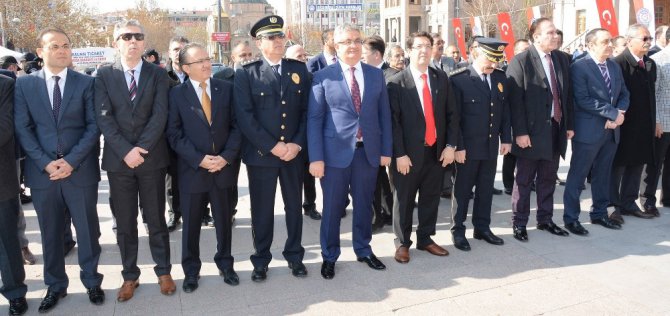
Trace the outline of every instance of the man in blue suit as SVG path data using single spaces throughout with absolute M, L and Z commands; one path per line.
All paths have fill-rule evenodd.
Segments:
M 309 99 L 307 130 L 310 165 L 310 173 L 321 180 L 324 207 L 320 233 L 323 262 L 320 274 L 326 279 L 332 279 L 335 274 L 335 264 L 340 254 L 340 222 L 342 214 L 345 210 L 346 196 L 351 191 L 354 206 L 353 217 L 353 247 L 359 262 L 365 262 L 373 269 L 382 270 L 386 267 L 373 253 L 370 244 L 371 238 L 372 203 L 378 168 L 390 165 L 392 152 L 391 113 L 383 72 L 377 68 L 360 62 L 362 51 L 362 40 L 360 31 L 351 25 L 341 25 L 333 32 L 339 61 L 314 74 L 312 89 Z
M 72 55 L 69 37 L 63 30 L 53 28 L 42 31 L 39 37 L 41 46 L 36 52 L 44 59 L 45 67 L 32 75 L 20 77 L 16 82 L 15 95 L 15 123 L 16 135 L 27 155 L 25 168 L 26 185 L 30 187 L 40 227 L 44 259 L 44 275 L 48 291 L 39 308 L 40 313 L 47 312 L 57 305 L 59 299 L 66 296 L 69 282 L 65 269 L 63 242 L 64 238 L 65 210 L 69 210 L 77 235 L 79 265 L 81 269 L 80 279 L 88 291 L 89 301 L 100 306 L 104 301 L 104 293 L 100 287 L 103 277 L 97 270 L 101 250 L 98 240 L 100 236 L 99 223 L 96 207 L 100 177 L 98 161 L 100 133 L 96 124 L 93 94 L 93 78 L 67 69 L 72 60 Z
M 237 172 L 230 165 L 236 162 L 240 146 L 240 134 L 233 122 L 232 105 L 232 84 L 218 79 L 211 78 L 211 61 L 204 46 L 194 43 L 189 43 L 179 52 L 179 64 L 187 74 L 189 79 L 184 83 L 173 88 L 170 92 L 167 136 L 170 144 L 177 154 L 178 158 L 179 181 L 184 225 L 182 233 L 182 266 L 185 276 L 183 287 L 184 292 L 189 293 L 197 289 L 201 264 L 199 243 L 202 217 L 206 209 L 204 204 L 207 199 L 211 204 L 216 229 L 217 249 L 214 260 L 224 278 L 224 282 L 231 285 L 238 285 L 239 279 L 233 268 L 234 259 L 231 255 L 232 219 L 232 207 L 229 190 L 237 181 Z
M 337 54 L 335 49 L 335 45 L 333 35 L 334 32 L 333 29 L 327 29 L 322 32 L 323 52 L 311 58 L 307 63 L 307 67 L 310 73 L 314 73 L 333 64 L 337 63 Z
M 302 150 L 306 145 L 306 117 L 310 80 L 306 66 L 302 62 L 284 58 L 285 35 L 283 31 L 283 19 L 275 14 L 261 19 L 252 27 L 250 32 L 262 54 L 262 58 L 246 64 L 235 72 L 234 83 L 235 115 L 243 137 L 242 158 L 247 167 L 251 205 L 253 239 L 255 252 L 250 258 L 254 267 L 251 278 L 254 282 L 261 282 L 267 278 L 268 265 L 273 258 L 270 250 L 273 238 L 274 220 L 274 205 L 277 182 L 281 182 L 281 191 L 284 203 L 287 237 L 283 253 L 294 276 L 304 278 L 308 273 L 303 263 L 304 249 L 301 244 L 302 236 L 301 193 L 304 169 L 304 159 Z
M 579 226 L 580 203 L 579 198 L 584 182 L 590 170 L 592 174 L 591 186 L 593 202 L 590 214 L 591 222 L 612 229 L 621 229 L 620 225 L 608 219 L 607 207 L 610 202 L 609 193 L 612 164 L 619 140 L 619 127 L 624 121 L 624 113 L 629 105 L 629 93 L 625 85 L 621 69 L 616 63 L 608 59 L 612 52 L 611 34 L 606 30 L 599 28 L 589 31 L 585 39 L 588 46 L 588 54 L 571 64 L 571 77 L 574 94 L 575 114 L 575 135 L 572 141 L 572 156 L 564 196 L 565 209 L 563 218 L 566 226 Z M 572 232 L 582 232 L 577 235 L 585 235 L 589 232 L 583 228 Z

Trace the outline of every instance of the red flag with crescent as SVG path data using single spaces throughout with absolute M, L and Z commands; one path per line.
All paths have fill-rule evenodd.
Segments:
M 514 45 L 515 39 L 512 27 L 511 18 L 510 14 L 506 12 L 497 14 L 498 20 L 498 24 L 500 35 L 500 39 L 508 43 L 505 49 L 506 60 L 510 60 L 514 55 Z
M 467 51 L 465 43 L 464 32 L 462 25 L 461 19 L 459 18 L 454 18 L 452 22 L 454 28 L 454 32 L 460 52 L 461 56 L 469 56 L 467 55 Z
M 613 0 L 597 0 L 597 5 L 601 26 L 602 28 L 606 29 L 610 32 L 612 37 L 619 36 L 618 27 L 616 15 L 613 4 Z

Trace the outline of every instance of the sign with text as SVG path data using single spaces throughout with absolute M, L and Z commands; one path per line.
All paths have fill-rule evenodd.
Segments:
M 353 4 L 335 4 L 329 5 L 313 4 L 308 6 L 308 10 L 311 12 L 323 12 L 346 11 L 363 11 L 363 3 L 355 3 Z
M 211 35 L 211 40 L 217 42 L 223 43 L 227 43 L 230 42 L 230 32 L 213 32 Z
M 116 60 L 114 60 L 116 50 L 114 48 L 104 47 L 88 47 L 86 48 L 80 48 L 72 49 L 72 61 L 74 66 L 93 66 L 104 63 L 112 63 Z

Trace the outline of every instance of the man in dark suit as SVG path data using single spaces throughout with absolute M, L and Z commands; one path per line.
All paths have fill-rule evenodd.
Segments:
M 4 75 L 0 75 L 0 126 L 4 127 L 0 129 L 0 243 L 7 246 L 0 248 L 0 275 L 3 285 L 0 292 L 9 302 L 9 315 L 22 315 L 27 311 L 28 307 L 25 297 L 27 290 L 25 283 L 25 273 L 18 235 L 17 223 L 20 210 L 20 204 L 18 196 L 20 189 L 18 181 L 16 168 L 13 112 L 14 80 Z
M 216 229 L 217 249 L 214 260 L 226 284 L 239 285 L 239 279 L 233 268 L 234 259 L 231 254 L 232 221 L 232 212 L 229 188 L 237 182 L 237 175 L 230 165 L 235 162 L 240 149 L 241 137 L 234 123 L 232 109 L 232 84 L 211 77 L 211 60 L 203 46 L 195 43 L 189 43 L 179 53 L 179 66 L 189 75 L 189 81 L 171 89 L 169 103 L 170 112 L 167 134 L 170 143 L 179 157 L 179 175 L 183 206 L 184 229 L 182 235 L 182 266 L 185 276 L 183 290 L 188 293 L 195 291 L 198 287 L 198 280 L 201 266 L 200 255 L 200 242 L 201 219 L 205 208 L 203 204 L 208 196 Z
M 440 33 L 433 33 L 431 34 L 433 45 L 432 45 L 430 66 L 436 69 L 441 70 L 446 73 L 449 69 L 449 57 L 444 55 L 444 45 L 445 43 Z
M 654 207 L 647 206 L 643 212 L 636 202 L 638 198 L 642 172 L 645 164 L 655 164 L 654 155 L 655 151 L 654 144 L 656 121 L 656 100 L 655 95 L 656 63 L 646 55 L 653 39 L 646 28 L 638 23 L 630 26 L 626 34 L 627 49 L 613 60 L 621 67 L 626 87 L 630 93 L 630 105 L 625 113 L 625 121 L 621 128 L 621 137 L 613 163 L 610 193 L 610 200 L 616 210 L 611 217 L 614 221 L 623 224 L 623 219 L 620 215 L 625 215 L 648 219 L 653 218 L 658 210 Z
M 169 164 L 168 148 L 164 132 L 167 119 L 169 78 L 166 72 L 158 66 L 142 61 L 141 56 L 144 46 L 143 27 L 135 20 L 123 20 L 116 24 L 114 30 L 114 45 L 118 48 L 121 59 L 113 65 L 99 68 L 95 82 L 95 102 L 98 125 L 105 139 L 102 168 L 107 171 L 110 185 L 110 194 L 117 223 L 117 238 L 123 267 L 122 274 L 124 281 L 116 298 L 121 303 L 132 298 L 135 290 L 139 285 L 140 270 L 137 264 L 138 240 L 137 229 L 138 193 L 148 227 L 150 250 L 155 263 L 154 272 L 158 277 L 161 294 L 170 295 L 175 292 L 176 286 L 170 274 L 171 268 L 169 235 L 165 219 L 165 178 L 166 168 Z
M 390 66 L 385 72 L 385 78 L 389 78 L 394 74 L 404 69 L 405 67 L 405 54 L 403 48 L 399 45 L 394 45 L 386 50 L 386 63 Z
M 256 282 L 263 282 L 267 277 L 268 265 L 272 259 L 271 249 L 274 226 L 274 204 L 277 181 L 281 182 L 281 191 L 284 205 L 287 233 L 288 237 L 285 244 L 283 254 L 293 275 L 297 277 L 305 277 L 308 273 L 303 263 L 304 249 L 301 244 L 302 234 L 301 196 L 304 167 L 304 157 L 301 151 L 306 145 L 306 115 L 310 81 L 309 73 L 303 62 L 283 58 L 285 51 L 285 35 L 282 30 L 284 20 L 275 14 L 261 19 L 253 25 L 250 32 L 262 54 L 262 58 L 246 64 L 236 71 L 234 95 L 235 105 L 235 113 L 239 128 L 243 135 L 242 158 L 247 167 L 251 205 L 253 239 L 255 252 L 250 258 L 254 268 L 251 278 Z
M 621 229 L 620 225 L 609 220 L 607 210 L 613 158 L 619 141 L 619 127 L 624 121 L 624 113 L 629 107 L 629 94 L 624 82 L 620 67 L 613 61 L 608 59 L 612 54 L 611 35 L 606 29 L 598 28 L 587 32 L 585 39 L 589 54 L 571 64 L 571 78 L 575 104 L 575 135 L 572 141 L 572 156 L 563 200 L 565 205 L 564 220 L 566 226 L 579 226 L 580 202 L 579 197 L 587 175 L 591 170 L 592 176 L 591 188 L 593 203 L 590 214 L 591 222 L 612 229 Z M 586 230 L 582 228 L 575 231 L 587 234 Z
M 335 264 L 340 254 L 340 228 L 341 216 L 345 209 L 346 197 L 350 191 L 353 201 L 353 247 L 358 261 L 367 263 L 370 268 L 382 271 L 386 267 L 374 254 L 369 244 L 371 240 L 372 203 L 379 166 L 389 166 L 391 158 L 392 150 L 391 119 L 388 96 L 382 71 L 369 65 L 361 63 L 361 47 L 363 42 L 360 31 L 351 25 L 345 24 L 335 30 L 334 37 L 340 61 L 315 74 L 309 101 L 308 126 L 307 130 L 310 165 L 310 173 L 321 180 L 324 204 L 320 235 L 323 262 L 321 272 L 324 279 L 332 279 L 335 274 Z
M 521 241 L 528 241 L 526 226 L 530 212 L 531 183 L 536 179 L 537 206 L 537 228 L 558 235 L 564 236 L 568 233 L 553 223 L 553 196 L 555 189 L 560 156 L 565 156 L 568 140 L 574 135 L 573 100 L 569 78 L 569 63 L 564 54 L 553 54 L 558 47 L 558 38 L 554 24 L 548 18 L 540 18 L 533 22 L 528 33 L 528 37 L 532 44 L 529 49 L 515 56 L 506 71 L 509 82 L 509 101 L 511 108 L 511 118 L 515 140 L 511 151 L 517 158 L 517 171 L 512 196 L 512 202 L 514 237 Z
M 416 32 L 409 36 L 406 45 L 409 49 L 410 66 L 391 78 L 387 84 L 392 116 L 393 148 L 394 160 L 391 165 L 391 176 L 394 187 L 393 224 L 398 245 L 394 259 L 400 263 L 408 263 L 410 259 L 409 248 L 412 244 L 411 237 L 415 199 L 418 191 L 418 227 L 416 231 L 417 249 L 426 251 L 437 256 L 446 256 L 449 252 L 437 244 L 430 238 L 435 234 L 443 171 L 444 167 L 453 162 L 455 145 L 457 143 L 459 118 L 450 85 L 445 73 L 429 67 L 433 40 L 428 32 Z
M 390 226 L 393 209 L 393 195 L 390 186 L 389 178 L 385 166 L 380 166 L 379 169 L 376 186 L 374 194 L 373 207 L 374 214 L 372 231 L 379 231 L 387 222 Z M 368 36 L 363 42 L 362 51 L 363 62 L 367 64 L 378 68 L 383 71 L 386 82 L 394 74 L 398 71 L 390 67 L 384 62 L 383 58 L 385 50 L 385 44 L 382 38 L 376 35 Z
M 463 59 L 458 48 L 454 45 L 449 45 L 445 50 L 445 54 L 447 58 L 446 63 L 446 68 L 445 73 L 446 71 L 448 75 L 451 72 L 468 66 L 469 63 Z
M 655 54 L 661 51 L 667 44 L 666 37 L 666 33 L 668 29 L 668 25 L 661 25 L 656 28 L 655 32 L 655 36 L 656 42 L 654 46 L 650 47 L 649 52 L 648 50 L 647 56 L 650 57 Z
M 492 200 L 498 153 L 505 156 L 511 149 L 511 138 L 510 117 L 505 74 L 495 66 L 504 60 L 503 50 L 507 43 L 490 38 L 480 37 L 479 47 L 472 52 L 471 58 L 473 62 L 468 67 L 454 73 L 450 77 L 454 89 L 455 103 L 461 116 L 457 152 L 456 150 L 457 174 L 454 189 L 454 199 L 452 203 L 453 225 L 451 229 L 454 246 L 462 251 L 470 251 L 470 246 L 465 236 L 465 224 L 473 187 L 476 187 L 472 217 L 475 239 L 482 239 L 493 245 L 501 245 L 505 242 L 490 231 Z M 499 140 L 502 144 L 499 149 Z
M 66 207 L 71 217 L 77 234 L 79 263 L 81 270 L 80 280 L 88 290 L 89 299 L 93 304 L 100 305 L 104 303 L 104 293 L 100 287 L 104 276 L 97 271 L 101 248 L 98 241 L 100 234 L 97 210 L 98 184 L 100 177 L 98 161 L 99 147 L 99 131 L 96 125 L 93 95 L 93 78 L 67 69 L 73 59 L 68 35 L 58 28 L 42 30 L 39 37 L 41 46 L 36 52 L 44 59 L 45 67 L 36 73 L 18 78 L 15 90 L 15 126 L 17 137 L 26 153 L 26 185 L 30 188 L 40 227 L 44 259 L 44 276 L 48 291 L 39 308 L 40 313 L 47 312 L 56 306 L 60 298 L 66 296 L 69 282 L 65 269 L 63 246 L 64 240 Z
M 307 67 L 310 73 L 314 73 L 324 68 L 337 62 L 337 54 L 336 52 L 333 34 L 334 33 L 333 29 L 327 29 L 323 30 L 321 36 L 323 44 L 323 52 L 311 58 L 307 63 Z

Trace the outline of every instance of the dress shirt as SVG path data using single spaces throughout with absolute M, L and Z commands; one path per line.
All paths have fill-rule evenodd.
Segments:
M 361 63 L 360 61 L 354 65 L 355 69 L 354 74 L 359 87 L 361 99 L 361 104 L 364 97 L 364 78 Z M 351 96 L 351 81 L 352 83 L 351 74 L 351 69 L 350 71 L 351 66 L 341 61 L 338 61 L 342 69 L 347 86 Z
M 267 63 L 272 67 L 276 65 L 279 65 L 278 70 L 277 72 L 281 75 L 282 71 L 281 73 L 282 68 L 281 64 L 281 60 L 277 63 L 273 63 L 270 61 L 266 59 Z
M 138 94 L 139 92 L 139 83 L 141 70 L 143 63 L 143 62 L 140 58 L 140 62 L 133 68 L 131 68 L 122 61 L 121 61 L 123 72 L 124 70 L 124 76 L 126 80 L 128 90 L 129 89 L 130 89 L 131 80 L 131 76 L 129 72 L 131 69 L 135 70 L 133 75 L 135 79 L 136 85 L 138 88 Z
M 174 71 L 178 78 L 180 82 L 180 83 L 184 83 L 186 76 L 187 75 L 183 72 L 181 72 L 176 70 Z
M 482 80 L 483 82 L 484 78 L 484 73 L 480 71 L 480 70 L 475 67 L 473 67 L 478 75 L 481 81 Z M 491 74 L 488 74 L 486 78 L 489 89 L 491 89 Z
M 416 87 L 419 98 L 421 103 L 421 107 L 424 111 L 425 114 L 425 112 L 423 96 L 423 91 L 424 87 L 423 80 L 421 77 L 422 74 L 426 74 L 429 91 L 433 91 L 430 88 L 430 78 L 428 70 L 422 73 L 417 69 L 411 66 L 410 67 L 410 71 Z
M 337 61 L 337 56 L 328 54 L 328 53 L 324 51 L 323 54 L 327 64 L 329 66 L 333 64 L 334 64 L 333 59 L 333 57 L 335 57 Z
M 554 90 L 553 89 L 550 70 L 548 61 L 547 61 L 545 56 L 549 54 L 545 53 L 538 49 L 538 51 L 545 73 L 548 83 L 549 81 L 550 88 L 550 92 Z M 554 116 L 554 105 L 552 100 L 551 113 L 550 111 L 552 119 Z M 554 71 L 556 75 L 556 80 L 558 83 L 558 73 L 557 73 L 555 65 L 554 66 Z M 552 58 L 552 62 L 553 64 L 553 60 Z
M 202 89 L 200 86 L 201 83 L 198 81 L 196 81 L 189 77 L 189 79 L 191 82 L 194 88 L 197 95 L 199 101 L 202 103 L 202 96 L 203 94 Z M 206 85 L 206 91 L 211 101 L 212 96 L 211 91 L 210 80 L 209 78 L 205 81 Z
M 59 82 L 59 86 L 61 94 L 61 99 L 64 92 L 65 83 L 68 69 L 66 68 L 57 74 L 51 73 L 47 67 L 44 67 L 45 78 L 48 92 L 49 100 L 53 110 L 53 94 L 55 87 L 55 79 L 52 78 L 55 76 L 60 76 Z
M 656 123 L 660 123 L 663 130 L 663 132 L 670 132 L 670 85 L 666 83 L 670 80 L 670 46 L 668 46 L 650 57 L 650 58 L 656 62 L 657 68 L 657 78 L 655 84 L 656 108 Z

